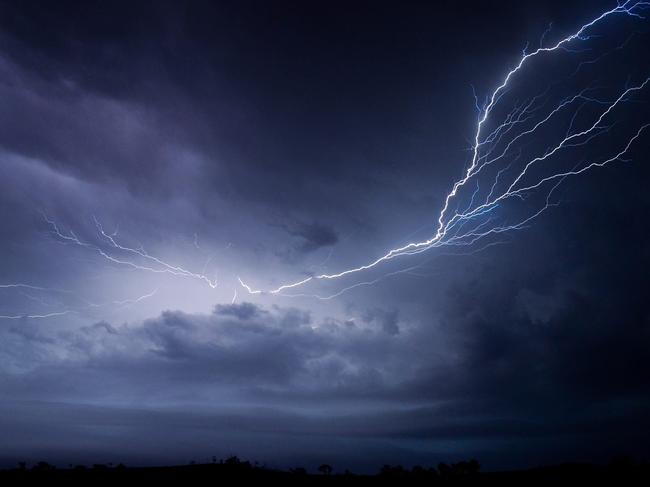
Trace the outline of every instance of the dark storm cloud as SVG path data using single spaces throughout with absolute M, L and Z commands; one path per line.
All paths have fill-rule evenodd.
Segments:
M 299 243 L 294 247 L 300 252 L 311 252 L 321 248 L 335 245 L 339 240 L 338 235 L 333 228 L 321 223 L 315 222 L 311 223 L 298 222 L 291 224 L 283 225 L 283 227 L 288 234 L 299 239 Z
M 367 311 L 362 318 L 365 323 L 378 323 L 383 331 L 391 335 L 395 335 L 399 333 L 398 316 L 398 310 L 386 311 L 379 308 L 375 308 Z
M 175 384 L 193 384 L 198 387 L 219 384 L 232 385 L 238 389 L 283 387 L 289 395 L 294 392 L 338 389 L 351 391 L 360 386 L 368 374 L 379 373 L 388 365 L 389 357 L 381 358 L 372 349 L 387 345 L 385 335 L 379 331 L 353 329 L 332 320 L 319 326 L 314 325 L 308 313 L 292 308 L 261 309 L 249 302 L 236 305 L 219 305 L 211 315 L 196 315 L 169 311 L 154 319 L 147 320 L 140 326 L 123 325 L 117 326 L 103 322 L 71 332 L 36 331 L 28 327 L 11 327 L 4 332 L 15 340 L 31 344 L 34 353 L 28 357 L 12 357 L 24 368 L 36 372 L 33 379 L 38 380 L 43 371 L 40 367 L 47 367 L 46 380 L 53 374 L 88 364 L 96 365 L 82 375 L 98 374 L 98 378 L 107 373 L 130 383 L 162 380 L 158 385 L 161 389 L 176 389 Z M 357 353 L 355 342 L 372 345 Z M 57 379 L 48 387 L 52 389 L 68 381 Z M 159 379 L 149 376 L 156 368 L 162 373 Z M 56 356 L 62 351 L 68 358 L 61 360 Z M 20 380 L 30 380 L 31 372 Z M 13 355 L 8 347 L 4 352 Z M 19 381 L 13 384 L 20 389 Z M 97 390 L 103 395 L 107 391 Z
M 237 318 L 242 320 L 246 320 L 254 317 L 258 315 L 261 311 L 259 308 L 251 303 L 244 303 L 236 305 L 235 304 L 229 305 L 217 305 L 214 312 L 218 315 L 229 316 L 233 316 Z
M 423 185 L 411 188 L 411 197 L 430 198 L 428 184 L 448 166 L 429 162 L 454 157 L 465 144 L 460 125 L 454 128 L 435 119 L 429 101 L 422 117 L 422 100 L 428 100 L 432 92 L 447 90 L 454 80 L 439 79 L 437 65 L 453 62 L 443 49 L 452 39 L 430 27 L 425 12 L 435 17 L 449 15 L 462 22 L 465 14 L 445 6 L 442 11 L 419 5 L 409 16 L 411 23 L 395 25 L 392 9 L 364 3 L 345 7 L 346 16 L 335 14 L 336 9 L 293 8 L 278 15 L 272 6 L 253 1 L 253 7 L 197 2 L 182 7 L 157 2 L 117 3 L 107 10 L 95 4 L 29 2 L 21 7 L 7 3 L 2 5 L 3 49 L 15 82 L 6 87 L 2 144 L 9 150 L 40 158 L 93 178 L 116 175 L 132 187 L 145 187 L 152 177 L 165 179 L 160 166 L 175 157 L 174 148 L 187 147 L 207 161 L 199 184 L 192 189 L 208 193 L 216 189 L 232 198 L 256 201 L 276 207 L 351 214 L 361 217 L 356 192 L 376 185 L 395 198 L 404 198 L 398 168 L 405 164 L 418 173 Z M 414 134 L 437 138 L 442 143 L 415 144 Z M 361 36 L 353 25 L 363 21 L 369 33 Z M 462 89 L 457 98 L 466 100 L 471 114 L 472 102 Z M 457 105 L 452 95 L 436 102 Z M 425 53 L 430 60 L 424 65 L 420 56 L 406 53 Z M 408 83 L 396 72 L 410 70 Z M 399 68 L 385 59 L 400 59 Z M 389 42 L 384 32 L 395 32 Z

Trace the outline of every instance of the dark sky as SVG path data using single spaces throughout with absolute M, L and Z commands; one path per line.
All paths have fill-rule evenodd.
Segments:
M 445 197 L 471 164 L 480 108 L 524 54 L 556 43 L 617 4 L 594 0 L 569 2 L 263 2 L 0 2 L 0 449 L 0 466 L 23 460 L 77 463 L 173 464 L 234 454 L 283 468 L 329 462 L 338 470 L 374 471 L 384 463 L 427 464 L 477 457 L 488 470 L 571 461 L 607 461 L 618 454 L 650 459 L 650 314 L 648 307 L 650 176 L 648 115 L 650 22 L 636 15 L 613 14 L 561 48 L 527 60 L 499 96 L 482 129 L 479 156 L 494 156 L 515 139 L 508 152 L 463 186 L 451 203 L 448 216 L 472 209 L 503 191 L 528 161 L 548 153 L 568 135 L 594 127 L 534 165 L 522 179 L 522 187 L 557 174 L 611 161 L 575 176 L 559 178 L 492 205 L 451 227 L 439 246 L 335 279 L 316 279 L 285 292 L 249 294 L 237 279 L 260 291 L 365 265 L 392 249 L 434 236 Z M 531 133 L 517 137 L 559 107 L 558 113 Z M 472 239 L 485 229 L 507 230 Z

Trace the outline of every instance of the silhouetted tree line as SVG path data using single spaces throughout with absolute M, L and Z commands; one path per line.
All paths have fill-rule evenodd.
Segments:
M 450 478 L 469 477 L 478 475 L 480 468 L 480 463 L 475 459 L 450 464 L 439 463 L 437 469 L 432 467 L 426 468 L 419 466 L 414 466 L 410 471 L 399 465 L 395 466 L 385 465 L 380 469 L 379 476 L 386 478 L 403 478 L 407 477 L 426 478 Z
M 347 470 L 335 473 L 334 466 L 324 462 L 316 469 L 318 473 L 311 474 L 303 467 L 296 467 L 286 471 L 275 470 L 232 456 L 218 461 L 216 456 L 204 463 L 191 462 L 185 466 L 161 467 L 142 467 L 128 468 L 122 464 L 69 465 L 68 468 L 59 469 L 43 460 L 29 467 L 26 462 L 21 462 L 13 469 L 0 470 L 0 485 L 12 485 L 12 481 L 31 476 L 40 478 L 83 483 L 102 479 L 111 481 L 120 480 L 150 481 L 167 480 L 182 482 L 213 480 L 243 480 L 300 483 L 309 480 L 321 482 L 384 483 L 402 483 L 424 485 L 440 484 L 471 483 L 486 481 L 491 484 L 496 481 L 500 485 L 516 485 L 537 480 L 545 482 L 556 480 L 575 482 L 597 481 L 617 485 L 631 479 L 650 479 L 650 466 L 646 463 L 638 463 L 626 457 L 616 459 L 606 466 L 571 464 L 517 471 L 481 473 L 481 464 L 475 459 L 453 463 L 440 463 L 435 467 L 415 466 L 409 469 L 399 465 L 384 465 L 376 475 L 357 475 Z

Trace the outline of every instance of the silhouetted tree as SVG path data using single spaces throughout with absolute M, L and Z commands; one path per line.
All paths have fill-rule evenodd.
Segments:
M 380 471 L 380 476 L 393 478 L 398 477 L 403 477 L 409 473 L 400 465 L 394 466 L 388 465 L 384 465 Z
M 236 456 L 232 456 L 228 458 L 227 458 L 224 463 L 227 465 L 238 465 L 241 463 L 240 459 Z
M 225 460 L 224 465 L 230 468 L 234 468 L 240 470 L 246 469 L 250 469 L 253 467 L 249 461 L 244 461 L 240 460 L 237 456 L 231 456 Z
M 419 465 L 415 465 L 417 466 L 413 466 L 411 470 L 411 474 L 416 478 L 420 479 L 429 476 L 429 472 Z
M 55 469 L 55 467 L 44 461 L 39 461 L 32 469 L 33 471 L 44 472 L 50 471 Z
M 447 477 L 452 475 L 452 468 L 444 462 L 440 462 L 438 465 L 438 470 L 439 474 L 443 477 Z
M 327 464 L 323 464 L 318 467 L 318 471 L 322 473 L 324 475 L 330 475 L 333 469 L 332 466 L 331 466 Z
M 455 476 L 459 477 L 466 476 L 470 476 L 478 474 L 480 469 L 480 465 L 478 461 L 474 459 L 467 461 L 461 461 L 451 465 L 451 473 Z

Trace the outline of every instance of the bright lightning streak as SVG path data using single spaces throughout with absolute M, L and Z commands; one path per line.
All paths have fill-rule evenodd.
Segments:
M 325 296 L 314 294 L 303 293 L 287 294 L 279 294 L 283 297 L 287 297 L 291 298 L 302 297 L 317 299 L 323 301 L 331 300 L 338 297 L 351 290 L 356 288 L 374 285 L 392 276 L 404 274 L 419 277 L 424 277 L 413 272 L 414 270 L 422 268 L 433 259 L 429 259 L 419 264 L 395 271 L 387 273 L 375 279 L 367 281 L 362 281 L 346 287 L 333 294 Z M 460 253 L 454 253 L 440 254 L 436 257 L 442 257 L 446 256 L 450 257 L 474 255 L 490 247 L 503 244 L 502 240 L 485 245 L 470 252 Z M 426 275 L 430 276 L 431 274 Z
M 136 304 L 144 300 L 152 297 L 157 294 L 158 290 L 157 288 L 152 291 L 143 295 L 133 298 L 129 298 L 122 300 L 114 300 L 109 302 L 97 304 L 91 302 L 88 306 L 88 308 L 92 307 L 96 308 L 99 307 L 103 307 L 111 305 L 114 305 L 122 307 L 131 305 Z
M 11 320 L 26 319 L 42 319 L 62 316 L 78 312 L 75 310 L 62 310 L 64 311 L 41 314 L 30 314 L 8 315 L 0 315 L 0 319 Z
M 636 134 L 632 137 L 621 151 L 609 158 L 599 162 L 593 162 L 585 166 L 578 170 L 573 170 L 561 173 L 554 174 L 544 178 L 533 185 L 518 189 L 512 192 L 512 195 L 516 195 L 516 193 L 520 193 L 530 191 L 537 188 L 543 184 L 549 181 L 560 178 L 564 178 L 568 176 L 576 176 L 596 167 L 602 167 L 611 162 L 618 160 L 623 160 L 622 158 L 628 151 L 632 145 L 650 125 L 650 124 L 645 124 L 639 128 Z
M 209 279 L 205 274 L 194 273 L 179 266 L 172 265 L 146 252 L 142 247 L 137 249 L 125 246 L 117 242 L 115 238 L 116 232 L 112 234 L 107 234 L 98 220 L 93 217 L 96 226 L 100 236 L 107 242 L 107 246 L 114 252 L 118 251 L 124 254 L 136 255 L 144 260 L 154 264 L 156 267 L 149 265 L 143 265 L 127 259 L 113 255 L 111 251 L 97 245 L 80 240 L 72 230 L 66 234 L 61 231 L 55 221 L 51 220 L 47 215 L 43 214 L 45 220 L 50 226 L 53 234 L 64 242 L 76 245 L 94 251 L 112 263 L 130 267 L 138 270 L 161 274 L 165 273 L 177 276 L 188 277 L 200 280 L 206 283 L 213 289 L 217 287 L 217 281 Z
M 240 277 L 237 277 L 239 284 L 246 289 L 246 291 L 250 294 L 260 294 L 264 291 L 260 290 L 254 290 L 249 286 L 242 281 Z
M 413 242 L 391 250 L 367 264 L 341 271 L 337 273 L 316 275 L 266 291 L 253 288 L 238 277 L 239 284 L 250 294 L 281 294 L 286 290 L 296 288 L 317 280 L 333 280 L 373 268 L 396 257 L 421 253 L 430 249 L 450 245 L 472 245 L 485 237 L 523 228 L 552 205 L 549 199 L 554 190 L 567 176 L 575 176 L 595 167 L 601 167 L 616 160 L 621 160 L 648 125 L 642 125 L 618 153 L 599 162 L 592 162 L 579 169 L 551 174 L 525 186 L 520 185 L 523 179 L 530 176 L 531 168 L 549 159 L 564 149 L 585 145 L 612 127 L 603 123 L 619 105 L 627 101 L 636 92 L 643 90 L 649 82 L 650 78 L 635 86 L 626 89 L 611 103 L 587 96 L 588 88 L 564 100 L 531 128 L 514 136 L 497 156 L 491 157 L 496 145 L 518 125 L 524 123 L 530 118 L 539 95 L 507 115 L 505 122 L 499 125 L 485 137 L 484 130 L 495 108 L 507 91 L 510 84 L 517 74 L 536 57 L 556 51 L 579 52 L 567 46 L 574 41 L 587 41 L 592 37 L 586 32 L 610 16 L 621 14 L 643 19 L 639 12 L 650 7 L 650 2 L 627 0 L 618 4 L 582 26 L 574 33 L 560 40 L 550 47 L 542 47 L 548 30 L 544 32 L 538 48 L 528 54 L 525 49 L 519 60 L 487 99 L 482 108 L 476 103 L 479 113 L 472 148 L 471 161 L 462 178 L 456 181 L 445 198 L 437 220 L 437 227 L 434 235 L 425 241 Z M 487 167 L 505 158 L 515 143 L 525 137 L 535 133 L 550 122 L 562 111 L 573 105 L 576 101 L 598 104 L 605 107 L 593 123 L 585 130 L 571 132 L 579 107 L 575 112 L 568 130 L 564 138 L 541 155 L 529 159 L 505 190 L 498 191 L 499 180 L 510 167 L 499 170 L 484 203 L 474 207 L 474 199 L 479 190 L 478 182 L 469 204 L 465 210 L 448 215 L 451 202 L 465 185 Z M 531 215 L 514 224 L 489 227 L 493 220 L 480 221 L 480 217 L 490 213 L 506 200 L 512 198 L 525 198 L 526 194 L 546 183 L 555 180 L 560 180 L 548 191 L 545 205 Z M 343 291 L 375 282 L 367 281 L 347 287 Z M 492 149 L 482 152 L 485 145 L 493 145 Z M 474 220 L 473 226 L 465 227 L 470 220 Z M 628 38 L 619 50 L 629 42 Z M 598 58 L 589 62 L 598 62 Z
M 10 284 L 0 284 L 0 289 L 22 288 L 27 289 L 43 291 L 53 291 L 60 292 L 71 293 L 71 291 L 64 290 L 33 285 L 21 283 L 12 283 Z
M 599 125 L 603 120 L 626 96 L 635 91 L 641 90 L 650 82 L 650 78 L 646 78 L 640 85 L 629 88 L 622 93 L 619 97 L 604 110 L 593 124 L 588 129 L 568 135 L 558 144 L 542 156 L 535 157 L 526 164 L 524 168 L 510 185 L 506 191 L 497 197 L 481 205 L 466 213 L 456 213 L 443 227 L 442 234 L 445 235 L 446 231 L 456 220 L 465 219 L 503 200 L 540 186 L 543 182 L 560 177 L 564 174 L 579 174 L 584 171 L 572 173 L 563 173 L 555 175 L 550 178 L 546 178 L 534 185 L 524 188 L 516 189 L 516 185 L 526 176 L 527 172 L 535 163 L 543 161 L 549 158 L 563 148 L 568 146 L 568 142 L 577 138 L 590 134 L 599 128 Z M 647 125 L 643 125 L 639 130 L 629 141 L 621 152 L 612 158 L 608 159 L 607 162 L 619 159 L 630 147 Z M 587 167 L 601 166 L 605 164 L 592 164 Z

